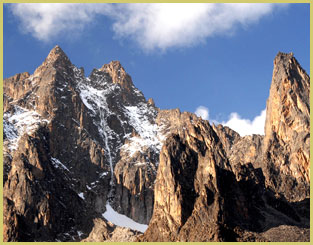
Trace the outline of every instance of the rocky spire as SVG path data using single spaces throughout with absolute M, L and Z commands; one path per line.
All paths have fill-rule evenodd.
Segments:
M 45 61 L 48 62 L 52 62 L 52 63 L 57 61 L 60 60 L 69 61 L 69 59 L 65 53 L 64 52 L 59 45 L 56 45 L 49 53 Z
M 119 84 L 123 87 L 130 91 L 131 90 L 135 87 L 134 86 L 131 78 L 128 73 L 126 73 L 125 69 L 124 69 L 119 61 L 112 61 L 108 64 L 104 64 L 99 70 L 107 73 L 111 76 L 113 83 L 115 83 Z
M 72 66 L 72 64 L 71 62 L 65 53 L 60 47 L 61 46 L 56 45 L 49 53 L 44 62 L 35 70 L 34 74 L 35 76 L 40 75 L 41 72 L 49 67 L 58 68 L 63 69 L 61 70 L 67 69 L 67 68 Z
M 274 67 L 272 81 L 269 98 L 267 101 L 267 108 L 265 128 L 264 147 L 265 154 L 269 169 L 274 169 L 281 173 L 280 179 L 282 175 L 286 177 L 287 182 L 275 180 L 276 174 L 269 174 L 271 180 L 269 182 L 278 193 L 284 193 L 285 197 L 290 200 L 301 200 L 309 194 L 309 183 L 310 179 L 309 172 L 310 119 L 310 78 L 302 68 L 293 56 L 293 52 L 288 54 L 279 52 L 274 60 Z M 294 178 L 293 182 L 296 187 L 294 188 L 290 177 Z
M 274 67 L 272 81 L 269 98 L 267 102 L 267 109 L 265 129 L 266 143 L 268 143 L 268 139 L 272 133 L 276 133 L 278 137 L 285 141 L 291 139 L 289 135 L 293 132 L 303 131 L 309 127 L 309 102 L 310 84 L 309 77 L 293 56 L 293 52 L 288 54 L 279 52 L 274 60 Z

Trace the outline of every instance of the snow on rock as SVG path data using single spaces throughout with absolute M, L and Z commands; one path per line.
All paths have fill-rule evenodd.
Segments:
M 82 199 L 85 200 L 84 195 L 84 193 L 82 192 L 77 195 Z
M 46 119 L 45 119 L 39 114 L 37 112 L 28 110 L 19 106 L 14 106 L 14 113 L 8 112 L 4 113 L 3 118 L 3 131 L 6 137 L 9 142 L 8 147 L 11 150 L 16 150 L 20 137 L 24 135 L 25 133 L 30 134 L 34 132 L 39 127 L 42 122 L 50 122 Z
M 74 67 L 74 71 L 75 77 L 78 81 L 78 88 L 80 91 L 80 96 L 84 104 L 92 113 L 94 117 L 99 116 L 99 121 L 94 122 L 97 126 L 99 132 L 103 139 L 105 145 L 106 151 L 110 165 L 112 178 L 113 181 L 113 166 L 112 157 L 109 140 L 114 138 L 117 139 L 118 137 L 114 131 L 108 126 L 107 119 L 112 113 L 109 108 L 106 99 L 107 95 L 116 92 L 119 88 L 117 84 L 109 84 L 104 76 L 93 75 L 98 78 L 92 81 L 93 85 L 92 86 L 90 78 L 84 78 L 82 75 L 80 70 Z
M 100 174 L 99 177 L 100 178 L 101 178 L 107 175 L 108 173 L 109 172 L 104 172 Z
M 135 165 L 138 166 L 142 166 L 148 164 L 147 162 L 136 162 Z
M 61 168 L 66 170 L 70 172 L 70 171 L 65 165 L 61 163 L 58 159 L 51 157 L 52 164 L 57 168 Z
M 162 134 L 159 126 L 151 121 L 151 117 L 153 119 L 156 113 L 155 110 L 150 107 L 145 103 L 139 103 L 138 106 L 125 106 L 125 114 L 129 117 L 129 121 L 132 126 L 138 134 L 129 138 L 129 143 L 122 145 L 122 150 L 128 152 L 131 158 L 135 152 L 140 152 L 144 151 L 144 149 L 148 147 L 152 148 L 156 152 L 160 152 L 162 146 L 162 142 L 164 139 L 164 135 Z
M 106 206 L 106 212 L 103 213 L 102 216 L 109 221 L 114 224 L 118 226 L 129 228 L 133 230 L 136 230 L 141 232 L 144 233 L 148 227 L 148 225 L 138 223 L 124 215 L 118 213 L 111 207 L 109 203 L 107 203 Z
M 78 230 L 77 233 L 80 238 L 83 234 L 84 236 L 84 233 L 83 232 Z

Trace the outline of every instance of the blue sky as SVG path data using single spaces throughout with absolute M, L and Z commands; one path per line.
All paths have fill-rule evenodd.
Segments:
M 232 5 L 210 4 L 179 5 L 167 4 L 111 4 L 51 5 L 29 4 L 24 5 L 12 4 L 4 4 L 4 77 L 8 77 L 20 72 L 27 71 L 31 73 L 41 64 L 51 49 L 58 43 L 77 67 L 84 67 L 87 76 L 93 68 L 98 68 L 112 60 L 119 60 L 132 78 L 134 83 L 144 94 L 146 98 L 153 98 L 157 106 L 163 109 L 179 108 L 183 111 L 195 112 L 207 119 L 220 122 L 233 127 L 243 135 L 252 132 L 260 133 L 264 123 L 266 102 L 268 98 L 273 66 L 273 60 L 278 51 L 293 53 L 305 70 L 309 73 L 309 4 L 262 4 L 252 5 L 236 4 Z

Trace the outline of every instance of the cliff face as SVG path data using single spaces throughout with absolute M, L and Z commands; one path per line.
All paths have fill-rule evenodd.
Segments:
M 161 110 L 156 107 L 152 99 L 146 100 L 142 93 L 133 85 L 132 79 L 117 60 L 92 71 L 90 77 L 85 77 L 83 69 L 75 67 L 60 47 L 56 46 L 33 74 L 23 73 L 4 80 L 4 208 L 4 241 L 215 241 L 291 241 L 308 241 L 309 213 L 309 188 L 310 184 L 309 169 L 309 78 L 292 55 L 279 53 L 275 59 L 273 77 L 267 108 L 265 136 L 255 135 L 242 137 L 234 131 L 221 125 L 215 126 L 191 113 L 174 110 Z M 106 209 L 107 205 L 136 222 L 150 225 L 144 234 L 115 225 L 105 218 L 115 218 Z
M 50 53 L 42 65 L 38 67 L 32 75 L 25 73 L 4 80 L 4 100 L 6 104 L 4 111 L 4 195 L 8 200 L 8 209 L 17 214 L 24 226 L 31 227 L 34 218 L 26 218 L 26 213 L 36 213 L 43 200 L 39 198 L 30 200 L 27 206 L 25 200 L 17 197 L 32 195 L 40 197 L 47 193 L 51 193 L 50 186 L 46 184 L 37 188 L 33 183 L 26 189 L 16 187 L 23 182 L 15 178 L 22 178 L 20 173 L 25 167 L 20 164 L 26 158 L 39 170 L 34 172 L 46 183 L 56 182 L 56 185 L 66 185 L 68 190 L 56 188 L 55 196 L 65 195 L 69 197 L 62 201 L 62 213 L 58 212 L 45 221 L 45 231 L 33 229 L 29 231 L 27 241 L 79 240 L 89 234 L 91 227 L 84 229 L 75 228 L 71 225 L 58 223 L 63 220 L 59 215 L 68 219 L 75 224 L 79 222 L 75 216 L 79 215 L 91 226 L 94 218 L 102 215 L 106 210 L 106 203 L 109 198 L 113 205 L 120 206 L 126 202 L 124 197 L 120 199 L 116 198 L 127 183 L 116 181 L 114 174 L 114 168 L 121 157 L 120 150 L 125 142 L 132 142 L 135 136 L 146 138 L 150 135 L 143 135 L 140 122 L 142 116 L 153 126 L 153 119 L 156 115 L 156 109 L 148 104 L 143 95 L 132 83 L 131 79 L 118 62 L 114 62 L 93 71 L 90 76 L 86 78 L 82 69 L 76 68 L 70 61 L 60 47 L 56 46 Z M 35 161 L 29 149 L 25 150 L 23 137 L 28 137 L 33 140 L 33 135 L 37 135 L 39 143 L 44 144 L 45 151 L 40 151 L 39 158 Z M 153 201 L 153 181 L 150 185 L 150 192 L 147 196 L 147 203 L 144 207 L 147 211 L 136 219 L 147 224 L 151 216 Z M 12 227 L 12 223 L 9 219 L 5 225 L 10 231 L 6 232 L 5 240 L 23 240 L 27 238 L 20 236 L 17 229 Z M 138 201 L 131 208 L 135 214 L 143 210 L 142 203 Z M 75 198 L 81 202 L 83 210 L 89 210 L 87 216 L 82 215 L 83 211 L 75 204 Z M 134 167 L 145 175 L 146 167 L 131 164 L 130 168 Z M 43 175 L 44 169 L 51 165 L 55 167 L 50 171 L 53 175 Z M 55 202 L 47 203 L 51 210 L 61 209 Z M 140 189 L 136 187 L 130 194 L 136 197 Z M 34 178 L 30 176 L 24 184 L 35 182 Z M 53 177 L 58 171 L 63 173 L 60 178 Z M 66 238 L 58 238 L 61 233 L 70 235 Z M 24 205 L 25 209 L 21 210 L 16 206 Z M 75 235 L 71 234 L 71 229 L 76 231 Z M 124 213 L 130 215 L 126 209 Z M 77 237 L 78 230 L 81 235 Z M 45 132 L 44 137 L 40 132 Z M 117 76 L 121 70 L 121 76 Z
M 63 164 L 57 159 L 52 157 L 50 153 L 49 134 L 46 124 L 29 135 L 23 135 L 19 141 L 19 145 L 14 154 L 12 161 L 12 166 L 4 186 L 4 239 L 8 241 L 48 241 L 61 240 L 65 241 L 72 240 L 80 240 L 80 236 L 79 232 L 89 232 L 92 224 L 90 218 L 95 217 L 97 214 L 87 209 L 83 201 L 73 189 L 74 184 L 73 176 Z
M 273 77 L 269 98 L 267 102 L 267 112 L 265 128 L 265 136 L 256 135 L 241 137 L 231 129 L 220 125 L 211 127 L 204 121 L 198 119 L 187 120 L 170 117 L 169 121 L 174 122 L 177 134 L 168 136 L 160 154 L 160 164 L 158 170 L 155 188 L 155 199 L 153 215 L 148 228 L 144 235 L 139 237 L 139 241 L 288 241 L 293 233 L 295 241 L 308 240 L 308 231 L 304 228 L 303 237 L 295 236 L 299 231 L 288 226 L 309 227 L 309 188 L 310 184 L 309 173 L 309 78 L 292 55 L 279 53 L 275 59 Z M 166 118 L 160 111 L 159 120 Z
M 310 81 L 309 77 L 301 67 L 295 58 L 290 54 L 285 54 L 279 53 L 274 60 L 274 68 L 272 81 L 269 98 L 267 102 L 267 111 L 265 128 L 264 149 L 265 162 L 267 163 L 269 173 L 268 176 L 268 184 L 273 190 L 291 201 L 299 201 L 309 196 L 310 186 L 309 187 L 310 179 L 309 175 L 310 143 Z

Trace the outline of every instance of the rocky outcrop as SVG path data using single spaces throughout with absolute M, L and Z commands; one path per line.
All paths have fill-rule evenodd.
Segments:
M 239 236 L 234 230 L 235 226 L 245 229 L 258 229 L 264 218 L 258 209 L 264 205 L 260 197 L 263 193 L 264 181 L 262 174 L 250 165 L 237 166 L 236 172 L 232 169 L 222 144 L 217 135 L 209 123 L 198 118 L 194 118 L 188 122 L 181 132 L 168 137 L 162 149 L 155 188 L 155 199 L 153 215 L 148 228 L 144 235 L 138 239 L 142 241 L 233 241 Z M 259 219 L 256 223 L 251 220 Z
M 230 156 L 233 145 L 235 145 L 241 138 L 239 134 L 233 130 L 226 126 L 224 126 L 220 124 L 216 126 L 214 123 L 212 126 L 214 130 L 217 134 L 219 138 L 223 145 L 223 147 L 226 151 L 227 155 Z
M 89 232 L 91 228 L 91 224 L 88 220 L 89 217 L 95 215 L 92 211 L 86 209 L 84 203 L 73 188 L 70 176 L 60 170 L 65 167 L 56 159 L 52 157 L 50 153 L 49 134 L 46 127 L 41 127 L 31 135 L 24 135 L 20 140 L 19 146 L 15 152 L 12 162 L 12 167 L 10 171 L 4 187 L 4 209 L 10 213 L 5 213 L 4 228 L 4 240 L 9 241 L 33 241 L 80 240 L 77 236 L 77 231 Z
M 268 173 L 267 183 L 273 190 L 291 201 L 300 201 L 309 197 L 310 183 L 309 171 L 310 163 L 310 150 L 309 152 L 310 142 L 310 78 L 302 68 L 294 57 L 292 53 L 289 54 L 279 53 L 274 60 L 274 68 L 272 81 L 269 98 L 267 104 L 264 145 L 264 155 Z
M 256 168 L 250 163 L 230 163 L 219 139 L 212 128 L 205 122 L 194 122 L 193 126 L 187 128 L 184 135 L 175 135 L 168 137 L 162 149 L 155 187 L 155 199 L 153 215 L 146 232 L 137 239 L 141 241 L 272 241 L 268 235 L 273 231 L 278 232 L 280 225 L 285 225 L 294 232 L 293 226 L 299 226 L 303 234 L 308 234 L 308 200 L 296 203 L 290 203 L 281 197 L 277 197 L 265 184 L 265 178 L 261 168 Z M 300 241 L 307 241 L 309 237 L 305 235 Z
M 94 219 L 94 223 L 93 230 L 92 230 L 87 238 L 82 240 L 82 242 L 132 242 L 136 241 L 136 238 L 138 234 L 138 232 L 131 230 L 127 228 L 118 227 L 109 222 L 110 223 L 108 223 L 101 219 Z
M 309 164 L 308 160 L 309 138 L 309 78 L 291 54 L 279 54 L 275 57 L 273 80 L 267 107 L 267 116 L 265 128 L 265 136 L 256 135 L 241 137 L 231 129 L 220 125 L 211 127 L 208 123 L 191 116 L 192 120 L 182 117 L 178 110 L 164 112 L 160 111 L 157 120 L 164 121 L 168 133 L 175 132 L 168 136 L 160 154 L 160 160 L 155 187 L 155 199 L 153 215 L 147 230 L 138 240 L 143 241 L 308 241 L 309 213 Z M 289 234 L 295 234 L 300 231 L 304 235 L 291 238 Z M 285 234 L 288 229 L 289 235 L 283 237 L 278 234 Z
M 155 152 L 151 150 L 147 149 L 143 153 L 137 152 L 131 157 L 128 155 L 122 155 L 121 160 L 117 163 L 114 171 L 116 179 L 116 186 L 114 194 L 115 207 L 118 212 L 126 215 L 139 223 L 148 224 L 152 215 L 154 199 L 154 185 L 158 160 Z
M 218 143 L 208 123 L 200 124 L 195 122 L 183 131 L 184 135 L 174 135 L 169 137 L 166 141 L 160 156 L 160 161 L 155 188 L 155 199 L 153 216 L 150 222 L 148 229 L 144 234 L 143 241 L 192 241 L 196 240 L 201 241 L 207 240 L 216 241 L 220 240 L 220 229 L 219 225 L 224 218 L 220 208 L 222 201 L 218 194 L 218 184 L 216 178 L 216 165 L 218 164 L 225 168 L 230 168 L 224 154 L 216 148 L 212 151 L 211 143 L 215 147 Z M 192 236 L 195 229 L 198 239 Z

